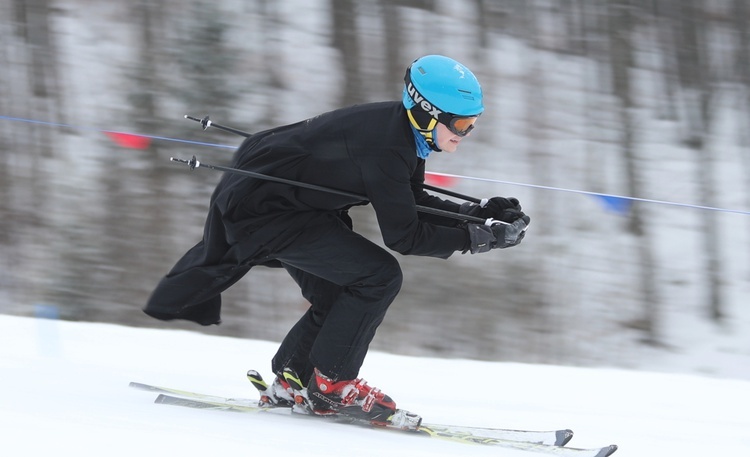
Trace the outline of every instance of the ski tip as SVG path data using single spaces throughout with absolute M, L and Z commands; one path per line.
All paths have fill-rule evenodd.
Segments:
M 570 442 L 574 435 L 573 431 L 569 429 L 559 430 L 556 433 L 556 439 L 555 446 L 564 446 Z
M 595 457 L 607 457 L 611 455 L 617 451 L 618 450 L 618 446 L 613 444 L 609 446 L 602 448 L 601 452 Z

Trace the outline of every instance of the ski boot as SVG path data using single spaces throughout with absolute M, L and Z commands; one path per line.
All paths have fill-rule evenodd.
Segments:
M 403 410 L 399 410 L 393 400 L 379 389 L 370 386 L 362 379 L 334 381 L 315 369 L 307 388 L 306 394 L 310 411 L 317 415 L 339 415 L 363 422 L 368 422 L 372 425 L 410 429 L 418 429 L 421 422 L 421 417 Z

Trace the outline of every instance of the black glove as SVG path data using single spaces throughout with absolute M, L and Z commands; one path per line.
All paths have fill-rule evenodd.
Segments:
M 484 205 L 484 209 L 492 213 L 492 215 L 498 216 L 499 215 L 506 210 L 511 209 L 521 211 L 522 208 L 518 199 L 514 197 L 509 198 L 499 197 L 493 197 Z
M 473 254 L 486 252 L 492 249 L 513 247 L 521 243 L 525 236 L 525 232 L 530 222 L 530 218 L 524 215 L 510 224 L 497 224 L 489 226 L 478 224 L 468 224 L 467 228 L 469 232 L 470 242 L 470 246 L 469 250 Z
M 482 204 L 470 203 L 463 203 L 459 209 L 459 213 L 481 218 L 486 219 L 494 219 L 509 223 L 513 222 L 524 217 L 525 215 L 522 210 L 519 200 L 515 198 L 493 197 Z

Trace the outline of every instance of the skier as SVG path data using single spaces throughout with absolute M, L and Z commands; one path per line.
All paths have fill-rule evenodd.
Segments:
M 183 256 L 157 286 L 143 312 L 161 320 L 184 319 L 207 325 L 220 323 L 221 294 L 257 264 L 285 268 L 312 306 L 286 335 L 271 363 L 275 378 L 266 400 L 275 405 L 292 405 L 295 394 L 306 388 L 308 410 L 315 414 L 344 414 L 386 423 L 397 408 L 392 398 L 357 377 L 375 332 L 401 287 L 403 274 L 394 256 L 354 231 L 347 210 L 356 205 L 372 203 L 385 246 L 401 254 L 448 258 L 456 251 L 476 253 L 519 245 L 529 222 L 517 199 L 496 197 L 478 204 L 453 202 L 430 195 L 423 188 L 426 158 L 434 151 L 455 152 L 483 111 L 482 90 L 474 74 L 462 64 L 445 56 L 431 55 L 416 59 L 406 71 L 402 101 L 370 103 L 339 109 L 293 124 L 270 129 L 248 137 L 233 156 L 236 168 L 364 195 L 368 201 L 227 173 L 222 178 L 211 198 L 203 239 Z M 416 205 L 425 206 L 505 222 L 490 226 L 417 213 Z

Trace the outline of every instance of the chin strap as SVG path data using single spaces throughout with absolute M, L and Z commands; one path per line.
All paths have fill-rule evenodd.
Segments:
M 434 151 L 441 151 L 436 144 L 434 132 L 438 122 L 436 119 L 423 111 L 418 110 L 415 114 L 412 109 L 408 109 L 407 114 L 411 124 L 424 138 L 430 148 Z M 421 127 L 420 123 L 417 117 L 425 118 L 427 122 L 426 128 Z M 425 115 L 419 115 L 423 113 Z

